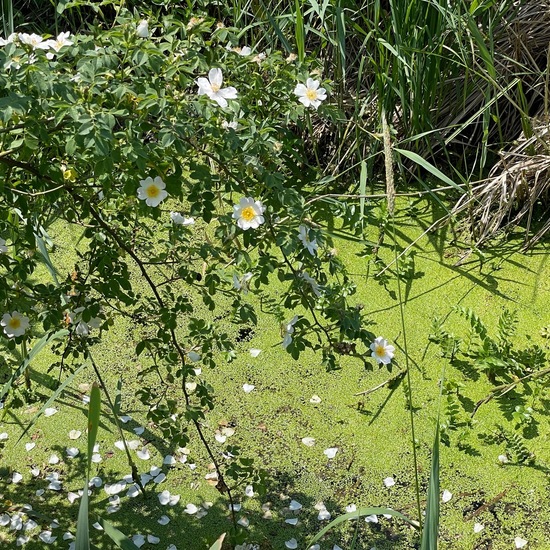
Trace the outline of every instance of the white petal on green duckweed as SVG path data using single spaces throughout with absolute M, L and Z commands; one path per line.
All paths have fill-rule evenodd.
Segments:
M 170 544 L 167 548 L 167 550 L 177 550 L 177 548 L 174 544 Z
M 53 536 L 51 531 L 47 530 L 43 531 L 39 534 L 39 539 L 43 542 L 47 544 L 50 544 L 54 542 L 57 538 L 56 536 Z
M 453 495 L 452 494 L 451 492 L 446 489 L 445 489 L 442 494 L 442 495 L 441 499 L 443 503 L 445 503 L 451 500 Z
M 355 504 L 351 504 L 347 506 L 346 505 L 346 509 L 345 507 L 347 513 L 351 513 L 356 511 L 357 509 L 356 505 Z
M 90 488 L 92 485 L 98 488 L 102 486 L 103 482 L 101 478 L 97 476 L 96 476 L 92 478 L 91 477 L 89 484 Z
M 74 535 L 70 532 L 68 531 L 64 533 L 62 538 L 64 539 L 62 540 L 70 540 L 74 539 Z
M 4 527 L 8 525 L 11 521 L 11 519 L 9 515 L 5 513 L 1 515 L 0 516 L 0 526 Z
M 74 458 L 79 455 L 79 449 L 74 447 L 72 447 L 66 449 L 66 453 L 69 458 Z
M 295 511 L 302 509 L 302 504 L 295 500 L 291 500 L 289 507 L 290 510 Z
M 33 477 L 38 477 L 40 474 L 40 469 L 38 468 L 32 468 L 31 471 L 31 475 L 32 473 Z
M 287 548 L 291 550 L 296 549 L 298 548 L 297 540 L 293 538 L 285 542 L 286 549 Z
M 476 534 L 480 532 L 484 529 L 484 525 L 480 523 L 475 523 L 473 529 L 474 533 L 476 533 Z
M 45 492 L 45 490 L 43 489 L 37 489 L 35 493 L 37 497 L 38 497 L 42 496 Z
M 49 464 L 58 464 L 60 460 L 59 458 L 56 454 L 52 454 L 48 460 Z
M 126 423 L 133 419 L 132 418 L 132 417 L 128 415 L 122 415 L 124 416 L 120 416 L 119 419 L 121 422 Z
M 188 503 L 184 510 L 184 512 L 190 515 L 192 515 L 196 514 L 199 508 L 195 505 L 192 503 Z
M 315 438 L 311 437 L 305 437 L 301 440 L 303 444 L 309 447 L 310 447 L 314 446 L 316 441 Z
M 23 477 L 19 472 L 14 472 L 12 475 L 12 483 L 16 484 L 22 481 Z
M 97 522 L 96 522 L 92 525 L 96 530 L 103 531 L 103 527 Z
M 58 411 L 58 409 L 54 408 L 46 408 L 44 411 L 44 416 L 49 417 L 55 415 Z
M 8 439 L 9 437 L 8 433 L 4 432 L 0 433 L 0 441 L 4 441 Z
M 67 498 L 71 504 L 74 503 L 75 500 L 79 498 L 79 496 L 78 494 L 73 492 L 69 492 L 67 496 Z
M 134 433 L 139 436 L 140 435 L 142 435 L 144 433 L 145 429 L 144 427 L 137 427 L 133 429 Z
M 161 525 L 166 525 L 170 522 L 170 518 L 168 516 L 164 515 L 163 515 L 156 521 Z
M 16 546 L 22 546 L 26 544 L 30 539 L 30 537 L 28 536 L 23 535 L 19 535 L 16 540 Z
M 105 484 L 104 489 L 104 490 L 107 494 L 108 495 L 117 495 L 123 491 L 126 488 L 127 484 L 125 481 L 121 481 L 111 484 Z
M 396 482 L 395 481 L 393 477 L 386 477 L 383 481 L 384 485 L 388 488 L 394 486 Z
M 235 512 L 239 512 L 241 509 L 241 504 L 239 503 L 232 503 L 234 504 L 229 504 L 229 510 L 231 510 L 231 509 Z
M 310 403 L 314 404 L 318 404 L 321 403 L 321 399 L 318 395 L 314 394 L 310 399 Z
M 150 454 L 147 448 L 145 447 L 144 447 L 136 453 L 138 457 L 139 458 L 143 460 L 149 460 L 150 458 Z
M 329 511 L 325 508 L 324 510 L 320 510 L 318 516 L 318 520 L 322 521 L 329 520 L 331 519 L 331 515 Z
M 126 496 L 130 498 L 134 498 L 138 496 L 140 492 L 140 490 L 137 484 L 132 484 L 128 489 Z
M 141 444 L 140 440 L 129 440 L 131 441 L 127 441 L 126 443 L 129 449 L 133 450 L 137 450 Z
M 328 459 L 333 459 L 336 455 L 338 451 L 338 448 L 336 447 L 332 447 L 334 448 L 328 448 L 323 451 L 325 452 L 323 452 Z
M 154 481 L 155 484 L 159 484 L 166 480 L 166 474 L 162 473 L 161 473 L 155 477 L 153 481 Z
M 36 444 L 33 442 L 28 442 L 30 443 L 26 443 L 25 446 L 26 451 L 29 452 L 33 449 L 35 448 Z
M 256 349 L 254 348 L 249 350 L 250 355 L 254 358 L 258 357 L 259 355 L 262 351 L 261 349 Z
M 161 472 L 162 471 L 160 467 L 153 465 L 150 469 L 150 474 L 153 478 L 159 475 Z
M 151 534 L 148 534 L 147 537 L 147 541 L 151 544 L 157 544 L 160 542 L 160 538 L 155 536 Z
M 71 430 L 68 435 L 69 439 L 74 440 L 78 439 L 81 435 L 83 433 L 79 430 Z
M 519 549 L 525 547 L 528 543 L 528 541 L 518 536 L 519 537 L 515 537 L 514 541 L 516 549 Z
M 102 460 L 102 458 L 100 454 L 98 453 L 94 453 L 91 458 L 91 462 L 96 463 L 100 463 Z
M 255 388 L 255 386 L 251 384 L 245 384 L 242 386 L 245 393 L 249 393 L 253 391 Z
M 285 523 L 295 526 L 298 522 L 298 518 L 289 518 L 285 520 Z
M 365 517 L 365 522 L 370 523 L 378 523 L 378 519 L 377 515 L 373 514 Z
M 124 446 L 124 442 L 121 440 L 119 440 L 115 442 L 114 445 L 116 448 L 122 451 L 124 451 L 125 447 Z
M 138 534 L 132 536 L 132 541 L 137 548 L 141 548 L 145 543 L 145 539 L 144 535 Z
M 250 523 L 247 517 L 243 516 L 236 522 L 240 525 L 245 528 L 248 528 Z
M 167 465 L 171 465 L 169 466 L 176 464 L 176 462 L 175 458 L 171 455 L 168 455 L 164 457 L 163 464 Z
M 245 488 L 245 495 L 250 498 L 254 497 L 254 490 L 252 485 L 247 485 Z

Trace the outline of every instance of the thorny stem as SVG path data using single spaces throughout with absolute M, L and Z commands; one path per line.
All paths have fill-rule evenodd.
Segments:
M 92 205 L 88 203 L 88 207 L 92 216 L 98 223 L 113 239 L 135 262 L 152 291 L 155 298 L 161 308 L 165 307 L 164 302 L 158 291 L 157 287 L 146 270 L 144 264 L 137 255 L 102 218 Z M 204 435 L 200 422 L 193 417 L 191 420 L 214 466 L 218 476 L 218 481 L 216 488 L 222 493 L 227 492 L 230 501 L 232 518 L 233 523 L 236 529 L 236 518 L 231 491 L 224 480 L 221 468 L 211 448 Z M 185 353 L 178 340 L 174 329 L 170 327 L 169 331 L 173 345 L 179 355 L 182 366 L 182 389 L 187 407 L 190 407 L 190 398 L 187 390 L 185 386 L 186 379 L 185 368 Z M 69 192 L 77 202 L 84 203 L 85 199 L 73 192 L 69 188 Z

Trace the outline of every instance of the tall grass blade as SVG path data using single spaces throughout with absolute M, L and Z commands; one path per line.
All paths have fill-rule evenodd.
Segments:
M 13 0 L 2 0 L 2 20 L 4 36 L 6 38 L 14 32 L 13 7 Z
M 438 415 L 434 442 L 432 452 L 432 456 L 429 485 L 428 491 L 426 515 L 423 528 L 421 550 L 437 550 L 438 540 L 439 514 L 440 516 L 439 501 L 439 493 L 440 489 L 439 482 L 439 446 L 440 432 L 439 413 Z
M 136 550 L 138 547 L 123 533 L 115 527 L 108 521 L 100 517 L 99 516 L 98 522 L 103 528 L 105 533 L 117 546 L 123 550 Z
M 89 533 L 89 513 L 88 490 L 88 485 L 92 461 L 91 462 L 99 425 L 101 404 L 100 392 L 97 383 L 93 384 L 91 392 L 88 414 L 88 443 L 87 470 L 85 478 L 85 482 L 79 510 L 75 543 L 75 550 L 90 550 Z
M 302 63 L 305 58 L 305 35 L 303 15 L 301 9 L 301 0 L 295 0 L 295 37 L 299 62 Z
M 361 161 L 360 182 L 359 188 L 360 200 L 360 218 L 362 227 L 364 227 L 364 221 L 365 199 L 366 192 L 367 174 L 367 165 L 365 161 Z
M 448 185 L 453 187 L 459 191 L 463 193 L 463 188 L 452 180 L 438 169 L 418 154 L 414 152 L 394 147 L 393 150 L 412 161 L 429 172 Z
M 11 388 L 13 384 L 27 369 L 31 363 L 44 347 L 54 340 L 64 338 L 70 331 L 63 329 L 52 334 L 46 334 L 35 344 L 28 355 L 6 383 L 0 392 L 0 400 L 1 402 Z
M 222 545 L 226 535 L 226 532 L 219 537 L 215 543 L 211 546 L 209 550 L 222 550 Z

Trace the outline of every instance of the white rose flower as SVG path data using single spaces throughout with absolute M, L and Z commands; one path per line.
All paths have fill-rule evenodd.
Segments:
M 237 90 L 233 87 L 222 88 L 223 78 L 221 69 L 217 68 L 211 68 L 208 74 L 208 79 L 202 77 L 197 80 L 199 95 L 206 95 L 211 99 L 215 101 L 223 108 L 227 107 L 228 105 L 227 99 L 237 99 Z
M 29 319 L 17 311 L 13 311 L 11 314 L 9 313 L 4 314 L 0 323 L 4 328 L 4 332 L 9 338 L 16 337 L 23 335 L 29 327 Z
M 148 206 L 155 207 L 159 205 L 168 195 L 165 189 L 165 184 L 161 178 L 158 176 L 153 179 L 149 176 L 144 180 L 140 180 L 140 187 L 138 190 L 138 198 L 145 201 Z
M 386 340 L 381 337 L 377 337 L 374 341 L 370 346 L 372 352 L 371 356 L 376 359 L 377 363 L 386 365 L 390 364 L 391 361 L 394 356 L 394 352 L 395 350 L 394 346 L 388 344 L 387 340 Z
M 324 88 L 319 88 L 319 81 L 308 78 L 305 85 L 300 83 L 295 87 L 294 94 L 298 96 L 300 102 L 306 107 L 312 107 L 316 109 L 320 106 L 321 102 L 327 98 L 326 91 Z
M 237 219 L 237 224 L 241 229 L 246 230 L 250 228 L 257 229 L 265 220 L 262 214 L 264 213 L 265 208 L 260 201 L 254 201 L 254 199 L 250 197 L 246 198 L 242 197 L 240 200 L 239 204 L 233 206 L 234 211 L 233 214 L 233 219 Z

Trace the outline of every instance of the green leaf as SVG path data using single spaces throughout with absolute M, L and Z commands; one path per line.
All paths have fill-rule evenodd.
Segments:
M 136 550 L 137 546 L 125 535 L 121 531 L 116 528 L 108 521 L 100 517 L 99 516 L 98 522 L 103 528 L 106 535 L 120 548 L 124 550 Z
M 329 531 L 334 527 L 346 521 L 359 518 L 364 516 L 385 514 L 393 516 L 403 520 L 418 529 L 418 523 L 408 518 L 399 512 L 388 508 L 374 507 L 369 507 L 367 508 L 360 508 L 353 512 L 341 515 L 331 522 L 311 539 L 306 547 L 306 550 L 318 541 Z
M 15 381 L 23 374 L 40 351 L 52 341 L 57 339 L 61 339 L 68 335 L 69 331 L 65 329 L 63 329 L 52 334 L 46 334 L 36 343 L 28 355 L 6 383 L 0 392 L 0 402 L 10 389 Z
M 364 217 L 365 199 L 364 195 L 366 194 L 367 168 L 366 161 L 365 163 L 364 159 L 361 163 L 360 181 L 359 190 L 359 194 L 361 195 L 360 200 L 360 218 L 362 227 L 364 227 Z
M 88 416 L 88 454 L 87 458 L 88 468 L 88 474 L 91 466 L 91 460 L 98 430 L 100 417 L 101 399 L 99 387 L 96 382 L 94 383 L 91 391 Z
M 81 499 L 80 504 L 77 522 L 77 527 L 75 543 L 75 550 L 90 550 L 88 515 L 89 517 L 88 494 L 88 475 L 86 475 L 85 482 Z
M 461 186 L 457 184 L 447 176 L 434 166 L 416 153 L 411 151 L 405 150 L 398 148 L 394 148 L 394 152 L 395 151 L 416 163 L 417 164 L 435 176 L 448 185 L 453 187 L 462 193 L 464 190 Z
M 209 550 L 221 550 L 222 548 L 222 544 L 225 538 L 226 534 L 226 532 L 219 537 L 215 543 L 211 546 Z
M 439 516 L 439 450 L 440 430 L 439 413 L 438 415 L 434 442 L 432 452 L 432 456 L 428 494 L 426 516 L 423 528 L 421 550 L 437 550 L 438 538 Z
M 59 286 L 59 281 L 57 275 L 57 271 L 54 266 L 52 262 L 43 237 L 36 233 L 35 235 L 37 247 L 52 278 L 56 286 Z M 44 232 L 43 228 L 39 227 L 38 230 Z

